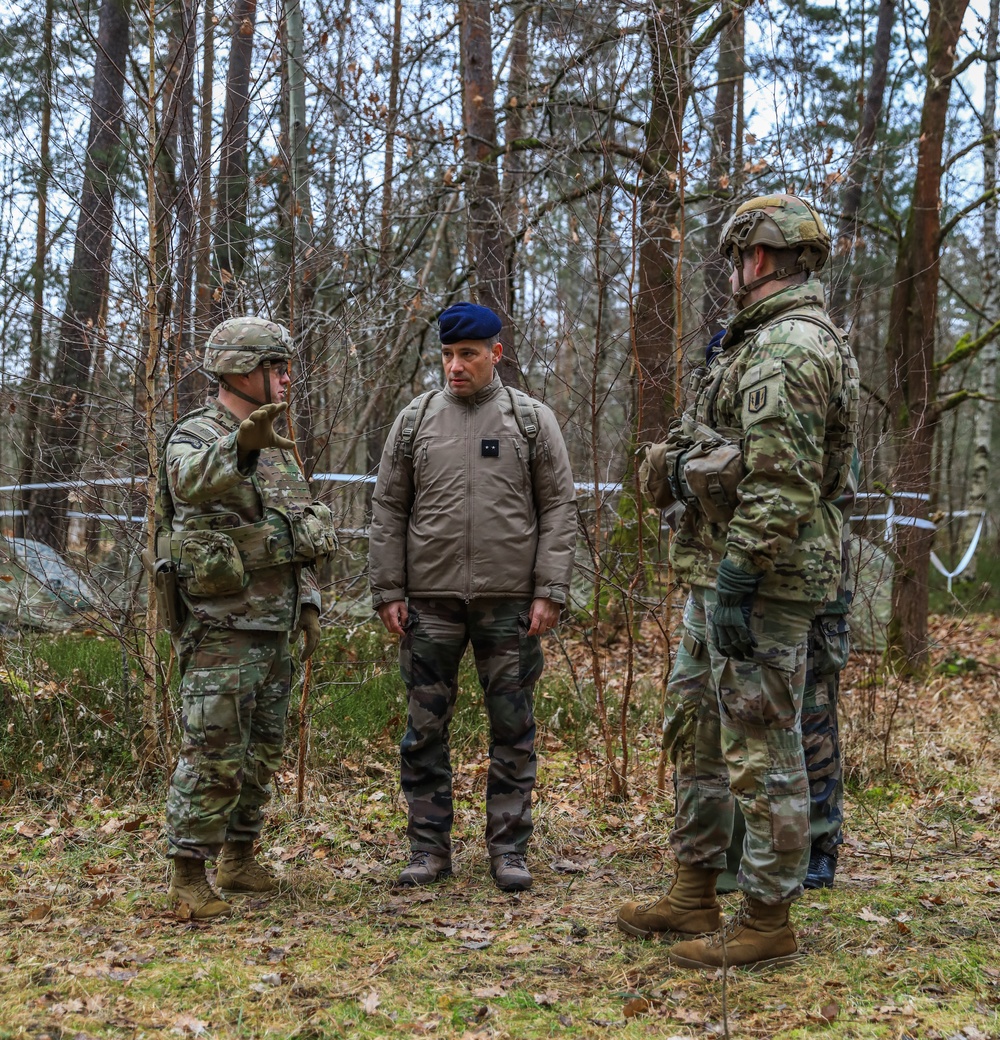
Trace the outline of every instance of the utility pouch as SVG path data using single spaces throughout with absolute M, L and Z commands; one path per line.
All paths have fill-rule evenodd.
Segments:
M 639 468 L 640 491 L 659 509 L 669 509 L 678 503 L 682 504 L 688 499 L 687 490 L 683 485 L 682 470 L 684 453 L 691 448 L 693 441 L 685 435 L 680 421 L 675 421 L 669 428 L 666 441 L 645 446 L 643 459 Z
M 229 535 L 219 530 L 188 531 L 183 538 L 177 574 L 185 580 L 185 590 L 189 595 L 197 597 L 214 597 L 232 595 L 242 591 L 247 582 L 242 559 L 235 543 Z
M 180 634 L 187 618 L 187 609 L 180 594 L 176 565 L 169 559 L 157 558 L 147 549 L 140 554 L 144 569 L 151 576 L 157 610 L 158 626 L 172 635 Z
M 339 546 L 332 513 L 328 507 L 321 503 L 315 502 L 306 506 L 302 510 L 288 513 L 295 555 L 299 559 L 310 560 L 331 555 L 336 552 Z
M 697 501 L 707 520 L 713 523 L 725 523 L 732 519 L 738 500 L 737 490 L 745 474 L 741 448 L 738 444 L 726 441 L 717 441 L 697 444 L 686 454 L 683 467 L 683 475 L 692 495 Z

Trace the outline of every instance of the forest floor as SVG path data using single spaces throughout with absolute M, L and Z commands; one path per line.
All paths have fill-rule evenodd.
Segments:
M 804 958 L 793 966 L 768 973 L 698 973 L 670 967 L 663 943 L 631 939 L 615 929 L 616 908 L 626 899 L 655 897 L 665 889 L 672 872 L 667 846 L 672 796 L 657 790 L 655 733 L 641 734 L 633 751 L 627 802 L 607 802 L 598 740 L 570 745 L 553 732 L 542 733 L 531 892 L 502 894 L 490 882 L 481 836 L 486 753 L 464 754 L 456 764 L 455 877 L 428 889 L 398 892 L 391 885 L 405 858 L 403 813 L 391 742 L 315 774 L 303 814 L 294 805 L 295 776 L 284 776 L 266 832 L 265 854 L 287 887 L 274 901 L 242 900 L 229 921 L 203 924 L 180 920 L 168 909 L 161 839 L 162 789 L 144 796 L 133 790 L 44 789 L 16 785 L 3 806 L 0 829 L 0 1038 L 376 1038 L 696 1037 L 793 1038 L 810 1036 L 942 1040 L 1000 1039 L 1000 651 L 995 618 L 935 621 L 939 644 L 930 678 L 917 685 L 883 677 L 873 659 L 854 659 L 844 676 L 843 721 L 845 754 L 850 764 L 845 842 L 834 889 L 807 893 L 792 911 Z

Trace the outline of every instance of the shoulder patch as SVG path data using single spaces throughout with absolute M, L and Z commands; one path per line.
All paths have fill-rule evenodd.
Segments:
M 778 362 L 765 362 L 746 373 L 740 383 L 739 390 L 742 408 L 742 427 L 746 429 L 762 420 L 775 417 L 782 418 L 786 416 L 783 366 Z

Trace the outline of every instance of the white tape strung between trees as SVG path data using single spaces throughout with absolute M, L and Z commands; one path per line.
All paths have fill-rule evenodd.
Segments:
M 947 580 L 947 590 L 951 592 L 953 579 L 960 574 L 967 568 L 975 553 L 984 527 L 986 515 L 985 511 L 980 513 L 979 520 L 970 545 L 954 570 L 949 572 L 944 566 L 935 552 L 931 550 L 930 555 L 931 561 L 935 567 Z M 961 511 L 961 513 L 954 513 L 953 516 L 969 515 L 969 511 Z

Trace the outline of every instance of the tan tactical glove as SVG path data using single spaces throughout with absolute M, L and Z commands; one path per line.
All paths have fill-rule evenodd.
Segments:
M 250 416 L 241 422 L 236 439 L 238 453 L 243 457 L 266 448 L 275 447 L 292 450 L 295 446 L 293 441 L 276 433 L 273 427 L 273 420 L 287 409 L 287 402 L 267 404 L 252 412 Z
M 301 606 L 299 621 L 292 634 L 292 642 L 297 641 L 300 635 L 304 637 L 303 649 L 300 654 L 300 661 L 306 661 L 311 657 L 319 644 L 321 632 L 318 608 L 310 604 Z

